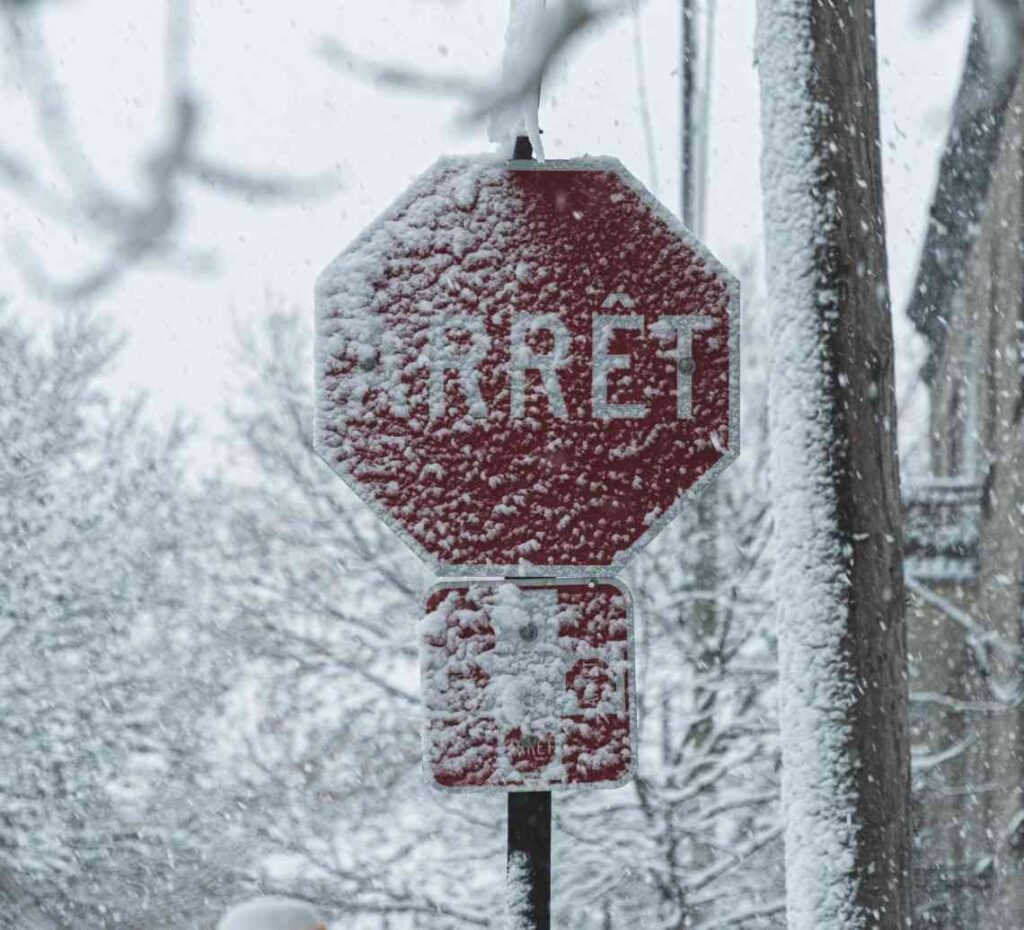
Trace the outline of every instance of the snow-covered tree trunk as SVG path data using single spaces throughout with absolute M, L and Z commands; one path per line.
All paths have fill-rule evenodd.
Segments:
M 909 920 L 909 749 L 906 720 L 906 649 L 892 353 L 879 144 L 873 3 L 869 0 L 759 0 L 758 51 L 762 102 L 766 253 L 774 307 L 771 413 L 776 540 L 775 581 L 779 603 L 780 675 L 788 913 L 790 930 L 897 930 Z

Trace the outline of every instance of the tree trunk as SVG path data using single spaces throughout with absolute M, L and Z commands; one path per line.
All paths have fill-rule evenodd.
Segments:
M 869 0 L 759 0 L 759 63 L 762 104 L 766 250 L 774 311 L 771 413 L 783 753 L 783 801 L 786 818 L 787 904 L 790 930 L 903 930 L 909 919 L 909 751 L 900 497 L 895 432 L 892 331 L 888 294 L 879 138 L 873 3 Z

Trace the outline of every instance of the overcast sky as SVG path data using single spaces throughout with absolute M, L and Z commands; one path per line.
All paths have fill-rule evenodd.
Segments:
M 202 276 L 151 266 L 140 267 L 93 302 L 128 330 L 131 339 L 113 380 L 118 389 L 145 388 L 160 413 L 186 409 L 214 425 L 228 385 L 233 321 L 258 316 L 283 303 L 311 310 L 312 282 L 321 268 L 440 153 L 489 150 L 485 127 L 459 124 L 459 102 L 376 87 L 330 68 L 314 51 L 322 38 L 335 37 L 368 56 L 432 70 L 486 77 L 499 68 L 507 8 L 504 0 L 412 0 L 268 3 L 249 0 L 193 0 L 189 69 L 204 104 L 202 147 L 208 154 L 250 169 L 306 175 L 333 169 L 343 185 L 335 197 L 310 203 L 253 206 L 200 189 L 187 189 L 182 244 L 216 257 L 216 269 Z M 548 157 L 615 154 L 675 210 L 678 203 L 678 0 L 647 0 L 641 13 L 642 66 L 630 16 L 621 17 L 580 43 L 547 83 L 540 113 Z M 51 4 L 43 23 L 58 74 L 70 96 L 81 140 L 106 178 L 130 195 L 138 182 L 138 164 L 165 124 L 162 64 L 164 6 L 156 0 L 68 0 Z M 967 5 L 927 31 L 917 22 L 919 0 L 885 0 L 879 3 L 883 135 L 893 288 L 898 309 L 905 301 L 922 236 L 928 201 L 964 51 Z M 758 183 L 758 89 L 754 67 L 754 3 L 750 0 L 719 0 L 715 33 L 707 242 L 731 266 L 758 254 L 762 231 Z M 90 258 L 83 245 L 0 194 L 0 214 L 7 242 L 23 241 L 54 270 L 72 270 Z M 46 160 L 17 73 L 5 55 L 0 113 L 5 146 L 44 165 Z M 0 292 L 14 294 L 17 310 L 45 320 L 54 308 L 30 295 L 9 262 L 0 267 Z M 646 148 L 637 86 L 642 74 L 653 128 L 654 153 Z M 915 359 L 910 328 L 897 320 L 905 358 Z

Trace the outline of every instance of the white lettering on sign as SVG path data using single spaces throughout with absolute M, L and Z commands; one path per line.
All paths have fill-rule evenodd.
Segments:
M 557 312 L 515 314 L 511 321 L 509 363 L 510 419 L 523 419 L 526 415 L 527 372 L 536 371 L 552 415 L 560 420 L 570 418 L 558 373 L 571 362 L 571 334 Z M 480 390 L 480 367 L 492 344 L 483 318 L 466 313 L 432 323 L 429 336 L 429 415 L 432 420 L 446 415 L 446 373 L 454 372 L 472 418 L 486 418 L 489 412 Z M 632 366 L 630 355 L 611 351 L 611 344 L 617 332 L 634 332 L 644 335 L 645 316 L 638 313 L 595 314 L 592 319 L 591 399 L 592 415 L 600 420 L 639 419 L 649 415 L 649 407 L 643 402 L 619 403 L 610 401 L 608 379 L 612 372 L 629 372 Z M 664 342 L 674 340 L 674 347 L 658 356 L 674 359 L 676 370 L 676 418 L 686 420 L 693 418 L 694 335 L 715 328 L 715 318 L 705 315 L 672 315 L 661 317 L 650 326 L 650 335 Z M 544 330 L 551 336 L 551 350 L 539 353 L 530 342 L 531 335 Z M 612 294 L 606 304 L 614 298 L 617 305 L 633 305 L 627 295 Z
M 662 316 L 651 328 L 651 333 L 660 338 L 669 338 L 674 332 L 676 340 L 675 350 L 672 356 L 676 362 L 677 376 L 677 418 L 682 419 L 692 419 L 692 381 L 694 368 L 693 351 L 693 335 L 695 331 L 703 331 L 714 325 L 714 319 L 704 315 L 690 315 L 688 316 Z
M 429 413 L 430 419 L 442 418 L 446 409 L 445 376 L 448 371 L 456 371 L 471 416 L 481 418 L 487 417 L 487 408 L 480 391 L 478 366 L 488 352 L 490 342 L 482 318 L 466 314 L 438 320 L 432 324 L 429 337 L 430 347 Z M 453 330 L 461 330 L 468 335 L 468 343 L 454 345 L 449 333 Z
M 610 309 L 618 306 L 622 306 L 630 309 L 634 307 L 635 303 L 629 295 L 623 292 L 611 292 L 602 304 L 602 308 L 606 309 Z
M 525 416 L 526 371 L 533 370 L 538 372 L 552 413 L 558 418 L 567 419 L 568 413 L 556 371 L 569 361 L 570 334 L 556 312 L 537 315 L 521 313 L 514 317 L 511 329 L 511 344 L 510 351 L 511 365 L 510 374 L 511 402 L 510 417 L 516 420 Z M 528 343 L 528 335 L 542 329 L 551 333 L 553 344 L 551 352 L 542 354 L 535 352 Z
M 594 314 L 592 326 L 593 345 L 592 350 L 592 412 L 597 419 L 638 419 L 647 415 L 648 409 L 644 404 L 617 404 L 608 402 L 608 374 L 613 371 L 628 371 L 631 365 L 629 356 L 611 353 L 609 347 L 613 334 L 618 331 L 632 331 L 643 332 L 644 318 L 641 314 L 616 315 Z

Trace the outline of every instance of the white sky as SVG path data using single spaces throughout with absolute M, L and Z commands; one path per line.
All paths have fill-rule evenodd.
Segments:
M 345 185 L 336 197 L 318 202 L 255 207 L 193 187 L 186 193 L 183 244 L 216 253 L 217 272 L 199 277 L 148 265 L 136 270 L 94 302 L 128 330 L 131 339 L 113 379 L 118 389 L 145 389 L 161 414 L 183 408 L 214 427 L 228 390 L 234 321 L 261 314 L 283 302 L 312 310 L 311 287 L 318 270 L 439 154 L 489 149 L 484 126 L 459 127 L 457 102 L 379 88 L 333 70 L 313 53 L 317 40 L 332 36 L 368 56 L 432 70 L 488 76 L 499 68 L 507 8 L 506 0 L 331 0 L 297 0 L 286 4 L 235 0 L 193 0 L 191 74 L 204 102 L 203 150 L 221 159 L 255 170 L 313 175 L 335 165 Z M 541 118 L 548 157 L 615 154 L 671 206 L 677 206 L 679 0 L 649 0 L 642 8 L 643 67 L 655 139 L 656 177 L 652 177 L 640 118 L 633 27 L 626 15 L 580 44 L 545 87 Z M 138 181 L 138 162 L 157 140 L 162 121 L 163 4 L 154 0 L 68 0 L 52 4 L 45 21 L 52 56 L 73 104 L 79 134 L 103 175 L 128 195 Z M 885 165 L 893 287 L 897 310 L 904 305 L 922 237 L 928 201 L 963 55 L 967 6 L 928 32 L 915 19 L 920 0 L 878 0 Z M 718 0 L 706 241 L 722 260 L 733 266 L 757 254 L 761 236 L 758 166 L 758 88 L 754 66 L 754 1 Z M 81 245 L 0 193 L 0 218 L 6 237 L 24 239 L 54 270 L 83 260 Z M 44 165 L 37 133 L 9 60 L 0 66 L 0 118 L 5 146 Z M 0 266 L 0 291 L 14 295 L 16 309 L 44 320 L 54 309 L 29 295 L 9 262 Z M 896 322 L 904 360 L 917 357 L 911 330 L 901 318 Z

